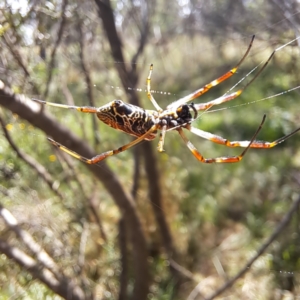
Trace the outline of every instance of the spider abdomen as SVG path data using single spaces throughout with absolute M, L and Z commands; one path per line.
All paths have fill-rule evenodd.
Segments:
M 124 102 L 120 100 L 115 100 L 105 105 L 98 108 L 97 117 L 103 122 L 109 126 L 131 135 L 139 137 L 146 133 L 155 123 L 155 118 L 158 113 L 156 111 L 146 110 L 140 107 L 130 104 Z M 150 140 L 155 139 L 156 133 L 151 133 L 145 140 Z

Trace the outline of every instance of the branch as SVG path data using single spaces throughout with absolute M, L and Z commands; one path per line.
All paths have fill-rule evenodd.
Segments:
M 117 32 L 112 8 L 109 0 L 95 0 L 98 7 L 98 12 L 102 22 L 105 33 L 109 42 L 113 58 L 117 62 L 122 62 L 115 64 L 124 89 L 126 92 L 127 86 L 135 86 L 137 76 L 134 76 L 134 82 L 130 82 L 133 80 L 133 76 L 128 76 L 130 75 L 125 66 L 125 62 L 122 50 L 122 44 Z M 140 251 L 133 253 L 134 263 L 135 283 L 133 291 L 133 299 L 138 300 L 147 298 L 149 287 L 149 272 L 147 264 L 147 257 L 148 251 L 145 247 L 141 256 Z M 130 103 L 138 105 L 138 98 L 136 92 L 133 88 L 131 91 L 127 91 L 130 99 Z M 132 243 L 136 238 L 133 234 L 129 227 L 127 231 L 131 234 L 130 238 Z M 137 253 L 140 257 L 140 260 L 135 260 Z M 142 265 L 137 261 L 144 260 L 143 265 Z
M 104 31 L 109 42 L 112 53 L 112 56 L 116 64 L 115 64 L 124 89 L 127 93 L 130 99 L 130 103 L 138 105 L 138 98 L 134 89 L 128 90 L 127 87 L 134 87 L 137 81 L 136 78 L 137 78 L 136 74 L 129 74 L 129 72 L 126 68 L 125 60 L 123 55 L 122 48 L 122 43 L 116 29 L 114 17 L 112 8 L 109 0 L 95 0 L 96 4 L 97 4 L 98 8 L 99 17 L 101 18 Z M 134 77 L 134 82 L 132 81 Z
M 163 210 L 161 191 L 159 183 L 160 176 L 157 166 L 157 161 L 150 143 L 143 143 L 143 154 L 145 159 L 147 178 L 148 178 L 150 199 L 154 212 L 162 237 L 162 242 L 169 258 L 173 256 L 175 260 L 177 260 L 177 256 L 170 230 L 165 217 Z M 120 64 L 116 64 L 125 92 L 128 86 L 134 86 L 132 83 L 136 84 L 138 80 L 138 75 L 134 67 L 131 72 L 128 72 L 125 67 L 125 63 L 121 47 L 122 43 L 116 29 L 113 12 L 109 0 L 95 0 L 96 3 L 99 9 L 99 15 L 102 20 L 102 23 L 111 48 L 113 59 L 117 62 L 123 62 Z M 141 34 L 140 44 L 136 54 L 136 60 L 141 53 L 142 53 L 147 39 L 148 29 L 148 20 L 144 23 L 144 27 Z M 129 97 L 130 103 L 137 105 L 139 105 L 139 99 L 133 88 L 128 93 L 130 92 Z M 171 264 L 170 266 L 173 274 L 177 282 L 179 283 L 182 275 Z
M 20 227 L 17 220 L 10 212 L 10 211 L 5 208 L 0 203 L 0 215 L 9 229 L 16 233 L 17 236 L 28 248 L 37 258 L 39 262 L 46 268 L 50 270 L 55 276 L 57 280 L 62 280 L 62 273 L 61 271 L 53 260 L 43 248 L 38 244 L 35 241 L 31 235 Z
M 145 167 L 150 187 L 149 190 L 149 194 L 150 200 L 154 214 L 162 236 L 162 242 L 166 252 L 167 252 L 168 259 L 178 261 L 178 256 L 175 246 L 174 248 L 173 240 L 170 229 L 167 222 L 163 208 L 163 204 L 160 185 L 159 184 L 160 175 L 158 171 L 157 161 L 153 152 L 153 149 L 150 143 L 145 143 L 141 146 L 143 147 L 143 151 L 145 163 Z M 182 273 L 175 268 L 173 264 L 170 264 L 170 268 L 173 275 L 177 282 L 179 285 L 182 278 Z
M 0 252 L 4 253 L 7 257 L 13 260 L 19 264 L 23 268 L 27 270 L 34 278 L 39 280 L 47 286 L 53 291 L 65 299 L 74 300 L 87 300 L 87 299 L 80 287 L 73 284 L 69 279 L 65 278 L 62 280 L 57 280 L 51 271 L 46 268 L 42 267 L 32 258 L 18 248 L 11 246 L 5 241 L 2 239 L 0 239 Z

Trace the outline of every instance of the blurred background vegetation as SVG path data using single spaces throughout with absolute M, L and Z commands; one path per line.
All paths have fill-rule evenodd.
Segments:
M 247 1 L 191 0 L 163 1 L 101 0 L 21 1 L 11 0 L 0 3 L 0 81 L 0 117 L 2 128 L 0 135 L 0 231 L 0 299 L 205 299 L 241 270 L 277 227 L 299 196 L 300 139 L 298 134 L 272 150 L 250 150 L 241 163 L 205 165 L 196 161 L 175 131 L 166 135 L 165 153 L 156 153 L 156 141 L 143 143 L 92 168 L 54 149 L 46 140 L 47 135 L 84 155 L 115 149 L 133 139 L 129 136 L 116 131 L 97 121 L 94 116 L 58 108 L 40 107 L 29 98 L 37 98 L 62 104 L 101 106 L 116 98 L 153 110 L 145 91 L 150 62 L 154 64 L 152 87 L 157 102 L 163 107 L 197 89 L 226 72 L 237 63 L 247 49 L 252 35 L 256 35 L 250 54 L 236 75 L 203 96 L 196 102 L 204 102 L 221 96 L 269 56 L 272 51 L 299 36 L 300 24 L 300 9 L 298 1 L 288 0 Z M 300 85 L 299 40 L 279 50 L 259 78 L 236 100 L 212 109 L 227 108 L 219 111 L 204 113 L 194 122 L 194 126 L 233 140 L 248 140 L 254 133 L 264 114 L 268 117 L 258 139 L 272 141 L 296 129 L 300 125 L 299 89 L 288 91 Z M 297 210 L 288 224 L 242 277 L 217 298 L 222 299 L 292 299 L 300 294 L 300 235 L 299 215 Z M 230 149 L 188 134 L 190 139 L 205 157 L 229 156 L 239 154 L 242 149 Z M 241 87 L 253 77 L 251 73 L 237 88 Z

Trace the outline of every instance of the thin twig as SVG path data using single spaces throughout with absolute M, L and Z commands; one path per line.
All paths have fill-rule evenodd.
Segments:
M 48 75 L 46 83 L 46 88 L 44 94 L 44 99 L 46 99 L 48 95 L 49 91 L 50 84 L 52 79 L 54 65 L 55 63 L 55 58 L 56 52 L 61 41 L 65 24 L 66 24 L 66 15 L 65 13 L 68 2 L 68 0 L 64 0 L 62 5 L 61 20 L 60 26 L 58 32 L 56 41 L 52 49 L 51 56 L 49 64 Z
M 73 164 L 73 163 L 70 162 L 70 156 L 60 151 L 55 147 L 54 149 L 56 152 L 65 175 L 59 180 L 64 182 L 70 178 L 74 179 L 77 183 L 79 189 L 83 196 L 83 199 L 87 199 L 84 204 L 88 203 L 88 208 L 91 212 L 98 226 L 101 235 L 104 241 L 107 241 L 107 236 L 106 234 L 96 207 L 96 199 L 97 195 L 96 182 L 94 185 L 93 192 L 91 196 L 87 196 L 87 194 L 84 189 L 85 184 L 82 181 L 75 171 Z M 65 165 L 66 163 L 67 167 Z
M 104 241 L 107 242 L 107 236 L 104 229 L 101 219 L 97 211 L 96 204 L 96 199 L 98 194 L 97 191 L 96 187 L 96 183 L 95 182 L 92 195 L 88 198 L 89 206 L 90 209 L 94 217 L 99 229 L 101 235 Z
M 75 104 L 73 96 L 62 76 L 61 81 L 62 79 L 62 91 L 65 99 L 67 103 L 67 105 L 71 106 L 75 106 Z M 86 130 L 86 126 L 84 126 L 85 123 L 83 119 L 82 118 L 78 118 L 77 121 L 81 130 L 81 135 L 84 140 L 87 140 L 87 135 L 88 137 Z
M 1 36 L 2 38 L 3 36 L 3 40 L 7 46 L 10 51 L 12 55 L 15 59 L 20 67 L 23 71 L 26 77 L 33 88 L 33 92 L 37 94 L 39 94 L 39 90 L 38 88 L 32 80 L 30 73 L 23 61 L 23 59 L 21 55 L 18 50 L 19 49 L 16 49 L 11 41 L 9 36 L 6 33 Z
M 141 154 L 140 152 L 141 148 L 139 147 L 135 147 L 133 150 L 134 161 L 133 182 L 131 189 L 131 193 L 134 199 L 136 199 L 137 192 L 139 187 L 140 175 Z
M 79 40 L 80 48 L 79 53 L 81 64 L 82 69 L 84 74 L 85 80 L 87 86 L 87 90 L 89 102 L 89 106 L 96 107 L 93 92 L 93 86 L 89 68 L 85 58 L 85 40 L 81 21 L 78 22 L 79 30 L 79 36 L 80 34 Z M 100 137 L 97 124 L 97 120 L 95 114 L 91 114 L 92 122 L 93 126 L 94 144 L 96 148 L 100 143 Z M 80 20 L 79 17 L 78 15 L 78 19 Z
M 37 258 L 40 264 L 51 271 L 57 280 L 62 280 L 63 272 L 59 268 L 54 261 L 48 254 L 39 244 L 35 242 L 34 238 L 26 231 L 21 228 L 16 218 L 0 203 L 0 215 L 9 229 L 15 232 L 18 237 L 27 247 Z
M 160 175 L 158 171 L 158 167 L 154 152 L 151 143 L 142 143 L 143 150 L 145 167 L 150 188 L 149 189 L 149 196 L 152 207 L 157 223 L 159 227 L 162 238 L 162 242 L 166 252 L 169 260 L 174 259 L 176 262 L 178 259 L 178 255 L 177 250 L 174 245 L 173 239 L 170 228 L 167 221 L 163 208 L 163 201 L 161 193 L 160 182 Z M 177 270 L 171 263 L 170 265 L 170 270 L 173 274 L 174 278 L 177 282 L 180 286 L 182 277 L 182 273 Z
M 119 221 L 119 233 L 118 238 L 121 257 L 120 260 L 122 269 L 119 277 L 119 281 L 120 285 L 119 290 L 118 300 L 124 300 L 128 299 L 128 290 L 127 292 L 129 281 L 129 271 L 128 254 L 128 250 L 127 248 L 128 244 L 128 240 L 126 227 L 126 223 L 123 217 L 121 217 Z
M 194 274 L 182 266 L 178 264 L 175 260 L 171 259 L 169 259 L 169 262 L 172 267 L 182 274 L 182 275 L 188 279 L 193 280 L 191 281 L 196 281 L 196 278 Z
M 78 266 L 80 270 L 79 274 L 80 272 L 81 274 L 84 268 L 85 260 L 85 251 L 88 237 L 89 233 L 89 226 L 88 222 L 85 221 L 82 227 L 82 232 L 80 240 L 79 254 L 78 257 Z
M 19 158 L 21 159 L 33 169 L 47 184 L 52 191 L 62 200 L 63 200 L 63 196 L 58 189 L 58 188 L 49 172 L 47 172 L 46 168 L 37 161 L 32 157 L 23 151 L 18 148 L 11 138 L 7 130 L 4 122 L 0 114 L 0 124 L 4 133 L 5 136 L 8 142 Z
M 140 38 L 136 53 L 133 56 L 131 60 L 131 68 L 132 66 L 131 73 L 135 75 L 136 71 L 137 61 L 139 57 L 143 52 L 145 45 L 146 45 L 149 32 L 149 17 L 150 19 L 149 9 L 148 5 L 150 5 L 150 1 L 145 1 L 141 3 L 141 17 L 142 25 L 140 29 Z

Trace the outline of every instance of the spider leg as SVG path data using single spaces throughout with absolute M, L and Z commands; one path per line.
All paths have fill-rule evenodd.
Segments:
M 153 64 L 151 64 L 150 67 L 149 74 L 147 78 L 147 95 L 150 101 L 151 101 L 155 108 L 158 112 L 162 112 L 163 110 L 158 104 L 154 98 L 151 92 L 151 77 L 153 69 Z
M 73 106 L 61 104 L 49 102 L 43 100 L 35 99 L 30 99 L 41 104 L 51 106 L 63 108 L 76 110 L 85 113 L 97 113 L 97 108 L 93 107 L 85 106 L 82 107 L 78 106 Z
M 255 139 L 262 127 L 265 121 L 266 115 L 264 115 L 262 120 L 258 128 L 250 141 L 244 150 L 240 155 L 236 156 L 211 158 L 204 158 L 201 154 L 195 147 L 187 138 L 183 132 L 182 128 L 178 128 L 177 130 L 187 146 L 195 157 L 201 162 L 204 163 L 231 163 L 240 162 L 246 153 L 251 147 L 251 145 L 255 140 Z
M 117 149 L 111 150 L 100 154 L 95 156 L 90 159 L 86 158 L 75 152 L 48 137 L 47 139 L 56 147 L 72 156 L 77 159 L 88 164 L 96 164 L 110 156 L 112 156 L 124 151 L 141 142 L 151 133 L 157 130 L 157 125 L 153 125 L 146 133 L 129 143 Z
M 213 87 L 217 85 L 226 80 L 236 73 L 238 69 L 245 59 L 249 53 L 252 46 L 255 35 L 253 35 L 253 36 L 247 50 L 241 59 L 236 66 L 218 78 L 205 85 L 201 88 L 190 94 L 168 105 L 167 109 L 179 106 L 193 100 L 194 99 L 201 96 Z
M 241 89 L 233 93 L 226 95 L 220 97 L 211 101 L 205 103 L 195 104 L 194 103 L 194 108 L 198 111 L 207 110 L 211 108 L 212 106 L 219 105 L 226 102 L 230 101 L 238 97 L 244 90 L 245 89 Z
M 167 126 L 165 124 L 161 129 L 160 135 L 159 138 L 159 142 L 157 148 L 158 151 L 160 152 L 164 152 L 163 145 L 164 145 L 165 135 L 167 130 Z
M 260 148 L 264 148 L 266 149 L 274 147 L 279 144 L 283 142 L 295 134 L 299 131 L 300 131 L 300 127 L 295 130 L 289 134 L 282 137 L 272 142 L 263 141 L 259 141 L 253 140 L 249 147 L 249 145 L 250 141 L 230 141 L 220 136 L 216 135 L 210 133 L 191 126 L 184 127 L 189 130 L 193 133 L 203 138 L 211 141 L 218 144 L 224 145 L 228 147 L 241 147 Z
M 213 106 L 216 105 L 222 104 L 222 103 L 230 101 L 236 98 L 242 94 L 248 86 L 252 84 L 258 77 L 266 67 L 278 49 L 275 49 L 261 68 L 251 80 L 241 89 L 233 93 L 226 95 L 220 97 L 211 101 L 204 103 L 196 104 L 194 105 L 197 111 L 202 110 L 207 110 Z

